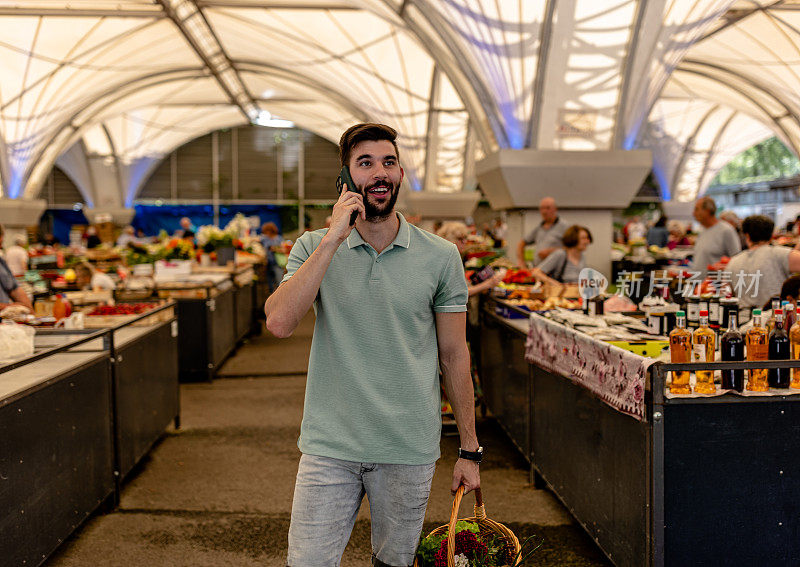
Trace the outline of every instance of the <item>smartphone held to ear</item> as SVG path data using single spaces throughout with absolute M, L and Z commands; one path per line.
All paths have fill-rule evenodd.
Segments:
M 357 193 L 358 193 L 353 182 L 349 172 L 349 168 L 347 166 L 343 166 L 336 181 L 337 190 L 340 196 L 345 184 L 348 190 Z M 350 226 L 354 225 L 359 212 L 356 210 L 351 213 L 350 222 Z

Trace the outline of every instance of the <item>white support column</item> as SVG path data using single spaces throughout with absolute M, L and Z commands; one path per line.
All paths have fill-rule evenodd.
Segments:
M 652 167 L 652 154 L 645 150 L 626 151 L 622 150 L 577 152 L 548 150 L 501 150 L 488 156 L 476 164 L 476 172 L 484 194 L 494 209 L 527 209 L 522 224 L 513 231 L 509 222 L 509 239 L 512 246 L 540 221 L 537 210 L 540 199 L 550 196 L 555 198 L 562 218 L 569 224 L 582 224 L 591 230 L 595 242 L 587 251 L 587 264 L 610 276 L 610 248 L 612 241 L 612 210 L 627 207 Z
M 42 199 L 28 200 L 30 199 L 0 199 L 0 225 L 3 225 L 5 233 L 3 241 L 3 247 L 7 248 L 13 244 L 14 238 L 18 235 L 26 235 L 26 228 L 38 225 L 42 214 L 46 207 L 46 201 Z
M 218 131 L 213 131 L 211 138 L 211 142 L 212 178 L 212 193 L 213 215 L 213 224 L 219 227 L 219 207 L 220 203 L 219 186 L 219 140 Z
M 302 234 L 305 230 L 305 203 L 304 205 L 305 197 L 305 139 L 301 136 L 298 148 L 298 224 L 298 234 Z
M 438 106 L 440 86 L 440 72 L 437 66 L 434 66 L 432 77 L 430 90 L 426 142 L 425 175 L 423 183 L 423 191 L 436 191 L 437 187 L 436 180 L 436 173 L 438 157 L 439 139 L 439 115 Z

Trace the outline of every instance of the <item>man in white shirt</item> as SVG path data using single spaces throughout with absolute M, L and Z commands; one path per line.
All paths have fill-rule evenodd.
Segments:
M 8 266 L 14 276 L 20 276 L 24 275 L 28 268 L 28 264 L 29 256 L 24 246 L 27 242 L 25 236 L 21 235 L 17 235 L 14 239 L 14 245 L 13 245 L 7 249 L 5 258 Z
M 741 243 L 737 232 L 729 223 L 721 221 L 716 217 L 716 203 L 709 197 L 701 197 L 695 204 L 693 213 L 695 218 L 704 228 L 697 238 L 694 247 L 694 256 L 691 270 L 701 273 L 704 278 L 708 269 L 708 265 L 718 263 L 723 256 L 732 257 L 741 251 Z
M 568 226 L 559 216 L 555 200 L 551 197 L 545 197 L 540 202 L 539 208 L 542 222 L 523 239 L 519 241 L 517 249 L 518 262 L 520 266 L 525 266 L 525 246 L 533 244 L 536 248 L 536 255 L 533 264 L 538 264 L 554 251 L 562 247 L 561 240 Z

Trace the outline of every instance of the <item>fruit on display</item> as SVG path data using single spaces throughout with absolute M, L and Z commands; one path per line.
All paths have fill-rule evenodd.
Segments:
M 536 281 L 530 270 L 524 269 L 512 269 L 508 269 L 508 271 L 502 281 L 506 283 L 535 283 Z
M 540 311 L 549 310 L 557 308 L 570 309 L 581 309 L 582 304 L 580 299 L 573 299 L 554 297 L 549 297 L 544 300 L 538 299 L 505 299 L 506 303 L 523 307 L 532 311 Z
M 90 316 L 129 315 L 135 315 L 140 314 L 155 307 L 158 304 L 150 303 L 121 303 L 113 306 L 109 305 L 102 305 L 98 306 L 86 315 Z

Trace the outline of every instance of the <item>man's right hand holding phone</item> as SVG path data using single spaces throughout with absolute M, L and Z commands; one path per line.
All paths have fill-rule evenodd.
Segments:
M 354 226 L 350 224 L 351 214 L 355 211 L 365 220 L 365 210 L 362 195 L 353 191 L 348 190 L 346 184 L 337 201 L 334 205 L 331 217 L 331 222 L 328 234 L 331 237 L 336 239 L 338 243 L 342 242 L 348 237 Z

